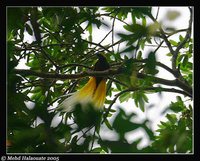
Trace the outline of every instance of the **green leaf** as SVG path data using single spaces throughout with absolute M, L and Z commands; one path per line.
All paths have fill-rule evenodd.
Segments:
M 161 25 L 157 22 L 154 23 L 147 26 L 147 32 L 149 36 L 153 36 L 156 35 L 156 34 L 159 30 L 160 26 Z
M 100 147 L 99 147 L 92 149 L 92 151 L 90 152 L 95 153 L 100 153 L 103 149 Z
M 37 93 L 42 91 L 41 87 L 36 87 L 30 92 L 33 93 Z
M 167 114 L 166 116 L 169 121 L 173 124 L 175 124 L 177 122 L 177 118 L 175 114 Z
M 134 51 L 132 50 L 136 49 L 136 47 L 131 45 L 132 46 L 130 46 L 119 53 L 124 53 Z
M 177 46 L 179 44 L 174 40 L 169 40 L 169 41 L 173 46 Z
M 134 13 L 132 11 L 131 16 L 132 20 L 132 24 L 136 24 L 136 18 Z
M 144 16 L 142 19 L 142 26 L 146 27 L 146 18 Z
M 155 74 L 157 73 L 156 68 L 156 57 L 154 52 L 150 52 L 147 59 L 146 66 L 145 64 L 146 70 L 145 71 L 150 74 L 156 75 Z
M 167 53 L 166 55 L 172 57 L 170 56 L 174 56 L 170 53 Z
M 33 35 L 33 32 L 30 26 L 28 26 L 30 25 L 26 23 L 25 25 L 26 31 L 27 31 L 29 35 Z
M 111 130 L 113 130 L 113 129 L 108 120 L 106 118 L 104 122 L 107 127 Z
M 146 27 L 143 26 L 139 24 L 134 24 L 130 25 L 125 25 L 123 26 L 127 31 L 135 33 L 139 33 L 141 35 L 145 35 L 146 33 Z
M 182 66 L 185 67 L 187 65 L 188 61 L 188 55 L 185 55 L 185 56 L 183 60 Z
M 113 113 L 117 111 L 113 109 L 110 109 L 110 113 L 111 112 Z
M 177 61 L 179 62 L 183 61 L 182 60 L 185 56 L 185 54 L 181 54 L 183 55 L 179 55 Z
M 87 29 L 88 29 L 90 35 L 92 35 L 92 31 L 93 27 L 92 29 L 92 24 L 89 24 Z
M 116 34 L 122 38 L 122 39 L 126 40 L 130 40 L 132 35 L 132 34 L 127 35 L 127 34 L 120 33 Z
M 17 30 L 23 27 L 23 12 L 21 8 L 13 7 L 8 7 L 7 10 L 7 17 L 8 33 L 9 33 L 13 30 Z
M 139 99 L 139 106 L 143 113 L 145 110 L 144 105 L 145 105 L 144 101 L 141 97 L 141 99 Z
M 120 108 L 120 110 L 117 116 L 116 116 L 114 121 L 113 122 L 113 129 L 117 131 L 119 133 L 120 137 L 124 137 L 124 135 L 126 132 L 134 130 L 140 127 L 142 125 L 132 122 L 133 121 L 129 121 L 131 120 L 134 115 L 135 117 L 135 113 L 130 113 L 132 114 L 127 115 L 124 110 Z
M 148 102 L 148 98 L 145 94 L 144 92 L 140 91 L 135 91 L 132 96 L 132 97 L 134 100 L 136 106 L 139 107 L 144 113 L 145 107 L 145 102 L 149 103 Z
M 184 39 L 182 35 L 179 35 L 179 40 L 181 41 L 185 40 Z
M 137 55 L 137 59 L 140 60 L 142 59 L 142 52 L 140 50 Z
M 138 83 L 137 72 L 133 70 L 133 71 L 130 77 L 130 83 L 131 87 L 137 87 L 138 85 Z
M 89 41 L 92 42 L 92 35 L 89 35 Z M 91 45 L 91 44 L 90 43 L 90 45 Z
M 173 103 L 173 102 L 170 104 L 169 108 L 173 111 L 177 113 L 178 112 L 180 112 L 184 110 L 183 102 L 178 101 L 178 102 Z
M 120 103 L 127 101 L 131 98 L 131 94 L 128 92 L 127 92 L 123 94 L 119 97 Z

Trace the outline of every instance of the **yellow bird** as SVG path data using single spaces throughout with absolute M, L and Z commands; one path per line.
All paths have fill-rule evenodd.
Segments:
M 86 84 L 78 91 L 77 91 L 67 98 L 58 106 L 57 110 L 60 110 L 64 112 L 71 112 L 73 111 L 76 104 L 80 103 L 83 107 L 89 103 L 91 103 L 95 108 L 96 109 L 102 110 L 104 105 L 106 94 L 106 78 L 102 77 L 94 77 L 92 76 Z M 106 59 L 102 54 L 98 53 L 97 54 L 98 60 L 95 64 L 94 67 L 94 71 L 102 71 L 106 70 L 110 68 L 109 64 Z

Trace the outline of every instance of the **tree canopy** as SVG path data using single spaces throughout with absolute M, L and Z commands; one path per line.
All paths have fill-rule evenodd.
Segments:
M 6 150 L 10 153 L 124 153 L 193 153 L 193 108 L 192 104 L 193 70 L 193 41 L 192 37 L 193 11 L 191 7 L 184 7 L 190 14 L 186 29 L 178 29 L 170 27 L 166 28 L 158 20 L 159 8 L 145 7 L 7 7 L 7 82 L 7 142 L 10 142 Z M 78 90 L 85 85 L 88 80 L 89 76 L 105 76 L 107 80 L 107 97 L 103 112 L 95 111 L 90 104 L 87 111 L 83 111 L 79 104 L 73 113 L 56 113 L 55 108 L 68 95 Z M 162 92 L 177 93 L 177 100 L 168 105 L 165 112 L 166 121 L 160 121 L 158 126 L 157 133 L 150 126 L 151 122 L 147 118 L 141 123 L 132 120 L 137 114 L 133 112 L 128 114 L 122 105 L 114 109 L 113 106 L 118 99 L 121 103 L 131 100 L 134 104 L 133 108 L 139 108 L 143 113 L 148 108 L 149 94 Z M 141 138 L 136 139 L 131 143 L 127 141 L 126 133 L 142 128 L 150 142 L 147 147 L 138 148 Z M 96 52 L 103 52 L 110 65 L 110 69 L 103 71 L 93 71 L 92 67 L 97 60 Z M 167 48 L 169 52 L 161 54 L 168 56 L 169 66 L 157 59 L 159 52 L 161 48 Z M 117 133 L 117 137 L 113 139 L 101 137 L 104 130 Z M 173 75 L 173 80 L 157 76 L 161 69 Z M 94 31 L 102 30 L 103 39 L 99 42 L 95 42 Z M 168 13 L 167 18 L 172 21 L 179 16 L 179 12 L 174 11 Z M 117 31 L 116 22 L 120 22 L 123 27 L 123 31 Z M 51 125 L 56 119 L 60 122 L 55 126 Z M 111 40 L 108 44 L 106 40 L 110 36 Z M 155 50 L 145 50 L 150 46 Z M 174 35 L 178 35 L 178 40 L 174 39 Z M 158 11 L 154 15 L 153 9 Z

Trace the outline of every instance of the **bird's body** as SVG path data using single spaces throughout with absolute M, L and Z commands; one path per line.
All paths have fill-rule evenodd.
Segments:
M 58 107 L 57 109 L 59 109 L 64 112 L 69 112 L 73 111 L 76 104 L 80 103 L 83 107 L 89 103 L 91 103 L 95 108 L 96 109 L 102 110 L 104 105 L 106 94 L 106 78 L 102 77 L 96 77 L 92 76 L 94 77 L 90 77 L 89 81 L 78 91 L 77 91 L 69 97 L 64 100 Z M 94 68 L 95 71 L 101 71 L 109 69 L 110 66 L 109 65 L 106 59 L 103 55 L 98 53 L 97 55 L 98 57 L 98 61 L 95 63 Z

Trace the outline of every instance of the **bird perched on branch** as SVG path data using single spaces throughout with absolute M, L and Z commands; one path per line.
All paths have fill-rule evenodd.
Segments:
M 77 91 L 67 98 L 58 106 L 57 110 L 60 110 L 64 112 L 72 112 L 74 109 L 75 105 L 79 103 L 84 106 L 85 105 L 89 103 L 91 103 L 95 108 L 100 110 L 103 109 L 104 101 L 105 103 L 106 91 L 106 78 L 104 77 L 98 77 L 92 76 L 86 84 L 78 91 Z M 104 55 L 100 53 L 95 54 L 97 55 L 98 59 L 94 66 L 93 70 L 96 71 L 102 71 L 106 70 L 110 68 L 110 66 L 106 59 Z

